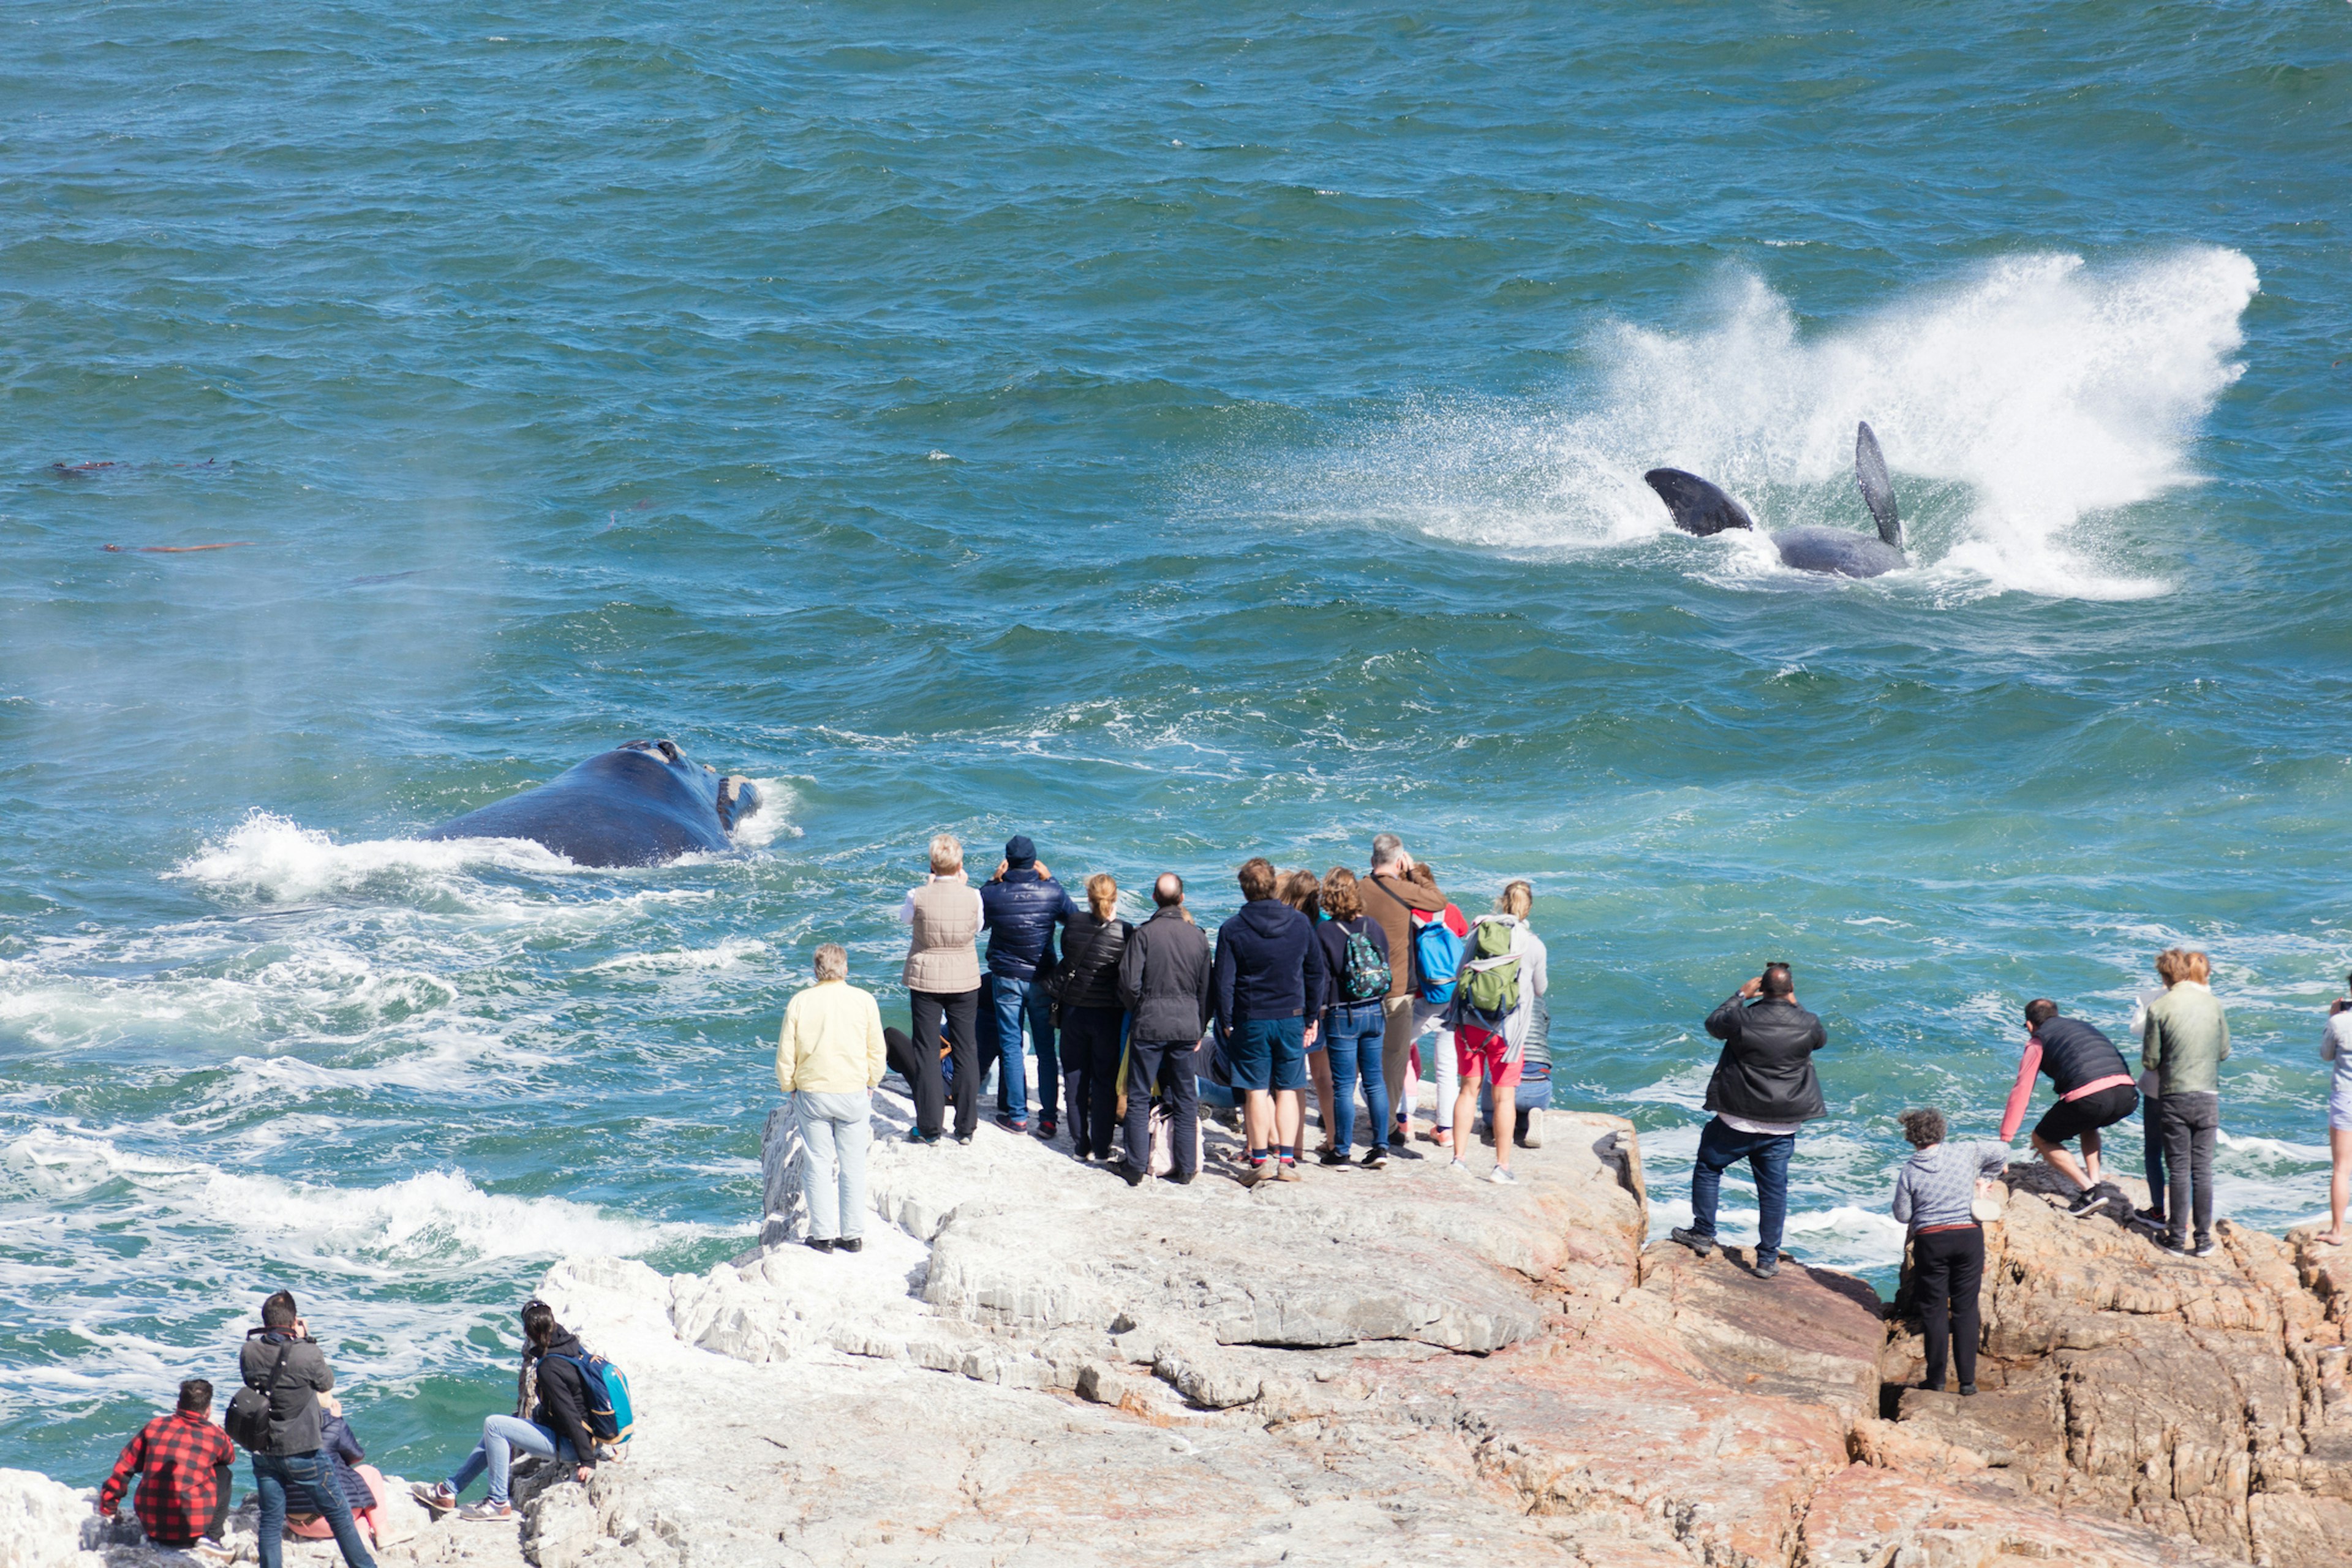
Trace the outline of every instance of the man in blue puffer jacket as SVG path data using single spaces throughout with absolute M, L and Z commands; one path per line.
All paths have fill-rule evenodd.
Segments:
M 1038 1058 L 1041 1137 L 1055 1137 L 1060 1077 L 1055 1034 L 1045 984 L 1056 965 L 1055 934 L 1056 924 L 1066 926 L 1078 907 L 1037 862 L 1031 838 L 1017 834 L 1005 845 L 1004 862 L 994 878 L 982 889 L 984 929 L 990 933 L 987 953 L 1000 1045 L 999 1124 L 1013 1131 L 1027 1131 L 1025 1063 L 1021 1034 L 1024 1018 Z

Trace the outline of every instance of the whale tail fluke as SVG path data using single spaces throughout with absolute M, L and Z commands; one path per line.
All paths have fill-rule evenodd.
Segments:
M 1858 487 L 1884 542 L 1898 550 L 1904 547 L 1904 535 L 1885 458 L 1874 432 L 1865 421 L 1857 425 L 1855 454 L 1855 472 Z
M 1683 470 L 1664 468 L 1646 471 L 1644 480 L 1667 506 L 1677 529 L 1697 537 L 1708 537 L 1730 529 L 1753 529 L 1753 521 L 1745 509 L 1714 483 Z

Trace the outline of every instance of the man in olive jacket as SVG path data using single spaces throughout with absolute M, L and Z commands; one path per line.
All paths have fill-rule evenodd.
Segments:
M 1155 1086 L 1167 1096 L 1173 1118 L 1174 1183 L 1189 1184 L 1196 1175 L 1199 1145 L 1196 1049 L 1212 1016 L 1212 955 L 1208 942 L 1183 907 L 1183 880 L 1174 873 L 1164 873 L 1154 885 L 1155 914 L 1133 931 L 1119 957 L 1118 979 L 1120 999 L 1132 1016 L 1129 1041 L 1128 1109 L 1123 1129 L 1129 1185 L 1138 1185 L 1149 1173 L 1149 1110 Z
M 1704 1108 L 1716 1114 L 1702 1131 L 1692 1176 L 1692 1224 L 1671 1231 L 1672 1238 L 1705 1257 L 1717 1246 L 1716 1225 L 1721 1173 L 1743 1158 L 1748 1163 L 1758 1189 L 1760 1228 L 1753 1271 L 1762 1279 L 1776 1275 L 1786 1218 L 1789 1167 L 1801 1123 L 1827 1114 L 1811 1056 L 1827 1042 L 1819 1016 L 1797 1005 L 1790 966 L 1774 962 L 1713 1012 L 1705 1023 L 1708 1033 L 1725 1043 L 1707 1089 Z

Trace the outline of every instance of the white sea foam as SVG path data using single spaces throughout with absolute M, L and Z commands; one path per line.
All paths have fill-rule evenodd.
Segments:
M 2074 255 L 2033 254 L 1990 263 L 1962 280 L 1916 289 L 1872 315 L 1819 336 L 1801 332 L 1790 303 L 1750 273 L 1729 275 L 1692 331 L 1612 324 L 1589 345 L 1599 376 L 1564 415 L 1476 398 L 1433 402 L 1366 441 L 1280 483 L 1277 510 L 1304 517 L 1395 521 L 1468 544 L 1535 551 L 1580 550 L 1655 540 L 1673 531 L 1668 514 L 1640 477 L 1659 465 L 1696 470 L 1747 501 L 1765 530 L 1808 524 L 1867 527 L 1852 479 L 1855 422 L 1868 419 L 1886 451 L 1919 567 L 1888 580 L 1940 594 L 2015 590 L 2074 598 L 2137 597 L 2167 592 L 2168 543 L 2116 513 L 2197 479 L 2188 451 L 2200 420 L 2240 373 L 2241 315 L 2259 286 L 2254 264 L 2237 250 L 2200 246 L 2093 268 Z M 1795 580 L 1763 538 L 1731 534 L 1695 546 L 1700 574 L 1728 583 Z
M 747 959 L 769 952 L 769 943 L 754 939 L 728 939 L 709 947 L 625 954 L 590 965 L 589 973 L 628 971 L 672 973 L 724 969 L 737 967 Z
M 580 870 L 572 861 L 530 841 L 514 839 L 383 839 L 338 843 L 331 836 L 268 812 L 255 810 L 222 840 L 208 843 L 168 875 L 225 892 L 272 902 L 292 902 L 427 876 L 492 868 L 551 875 Z
M 754 778 L 751 781 L 761 794 L 761 809 L 740 822 L 732 837 L 739 847 L 748 848 L 766 847 L 781 837 L 799 838 L 803 830 L 792 821 L 792 813 L 799 799 L 793 784 L 782 780 Z

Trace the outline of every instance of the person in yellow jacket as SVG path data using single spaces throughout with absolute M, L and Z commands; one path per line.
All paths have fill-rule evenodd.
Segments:
M 802 1134 L 802 1185 L 809 1202 L 810 1220 L 806 1245 L 819 1252 L 860 1251 L 866 1199 L 866 1158 L 871 1137 L 870 1094 L 886 1072 L 886 1045 L 877 1001 L 869 992 L 847 984 L 847 952 L 837 943 L 822 944 L 813 956 L 815 984 L 797 993 L 789 1003 L 780 1035 L 776 1068 L 780 1088 L 792 1098 Z

